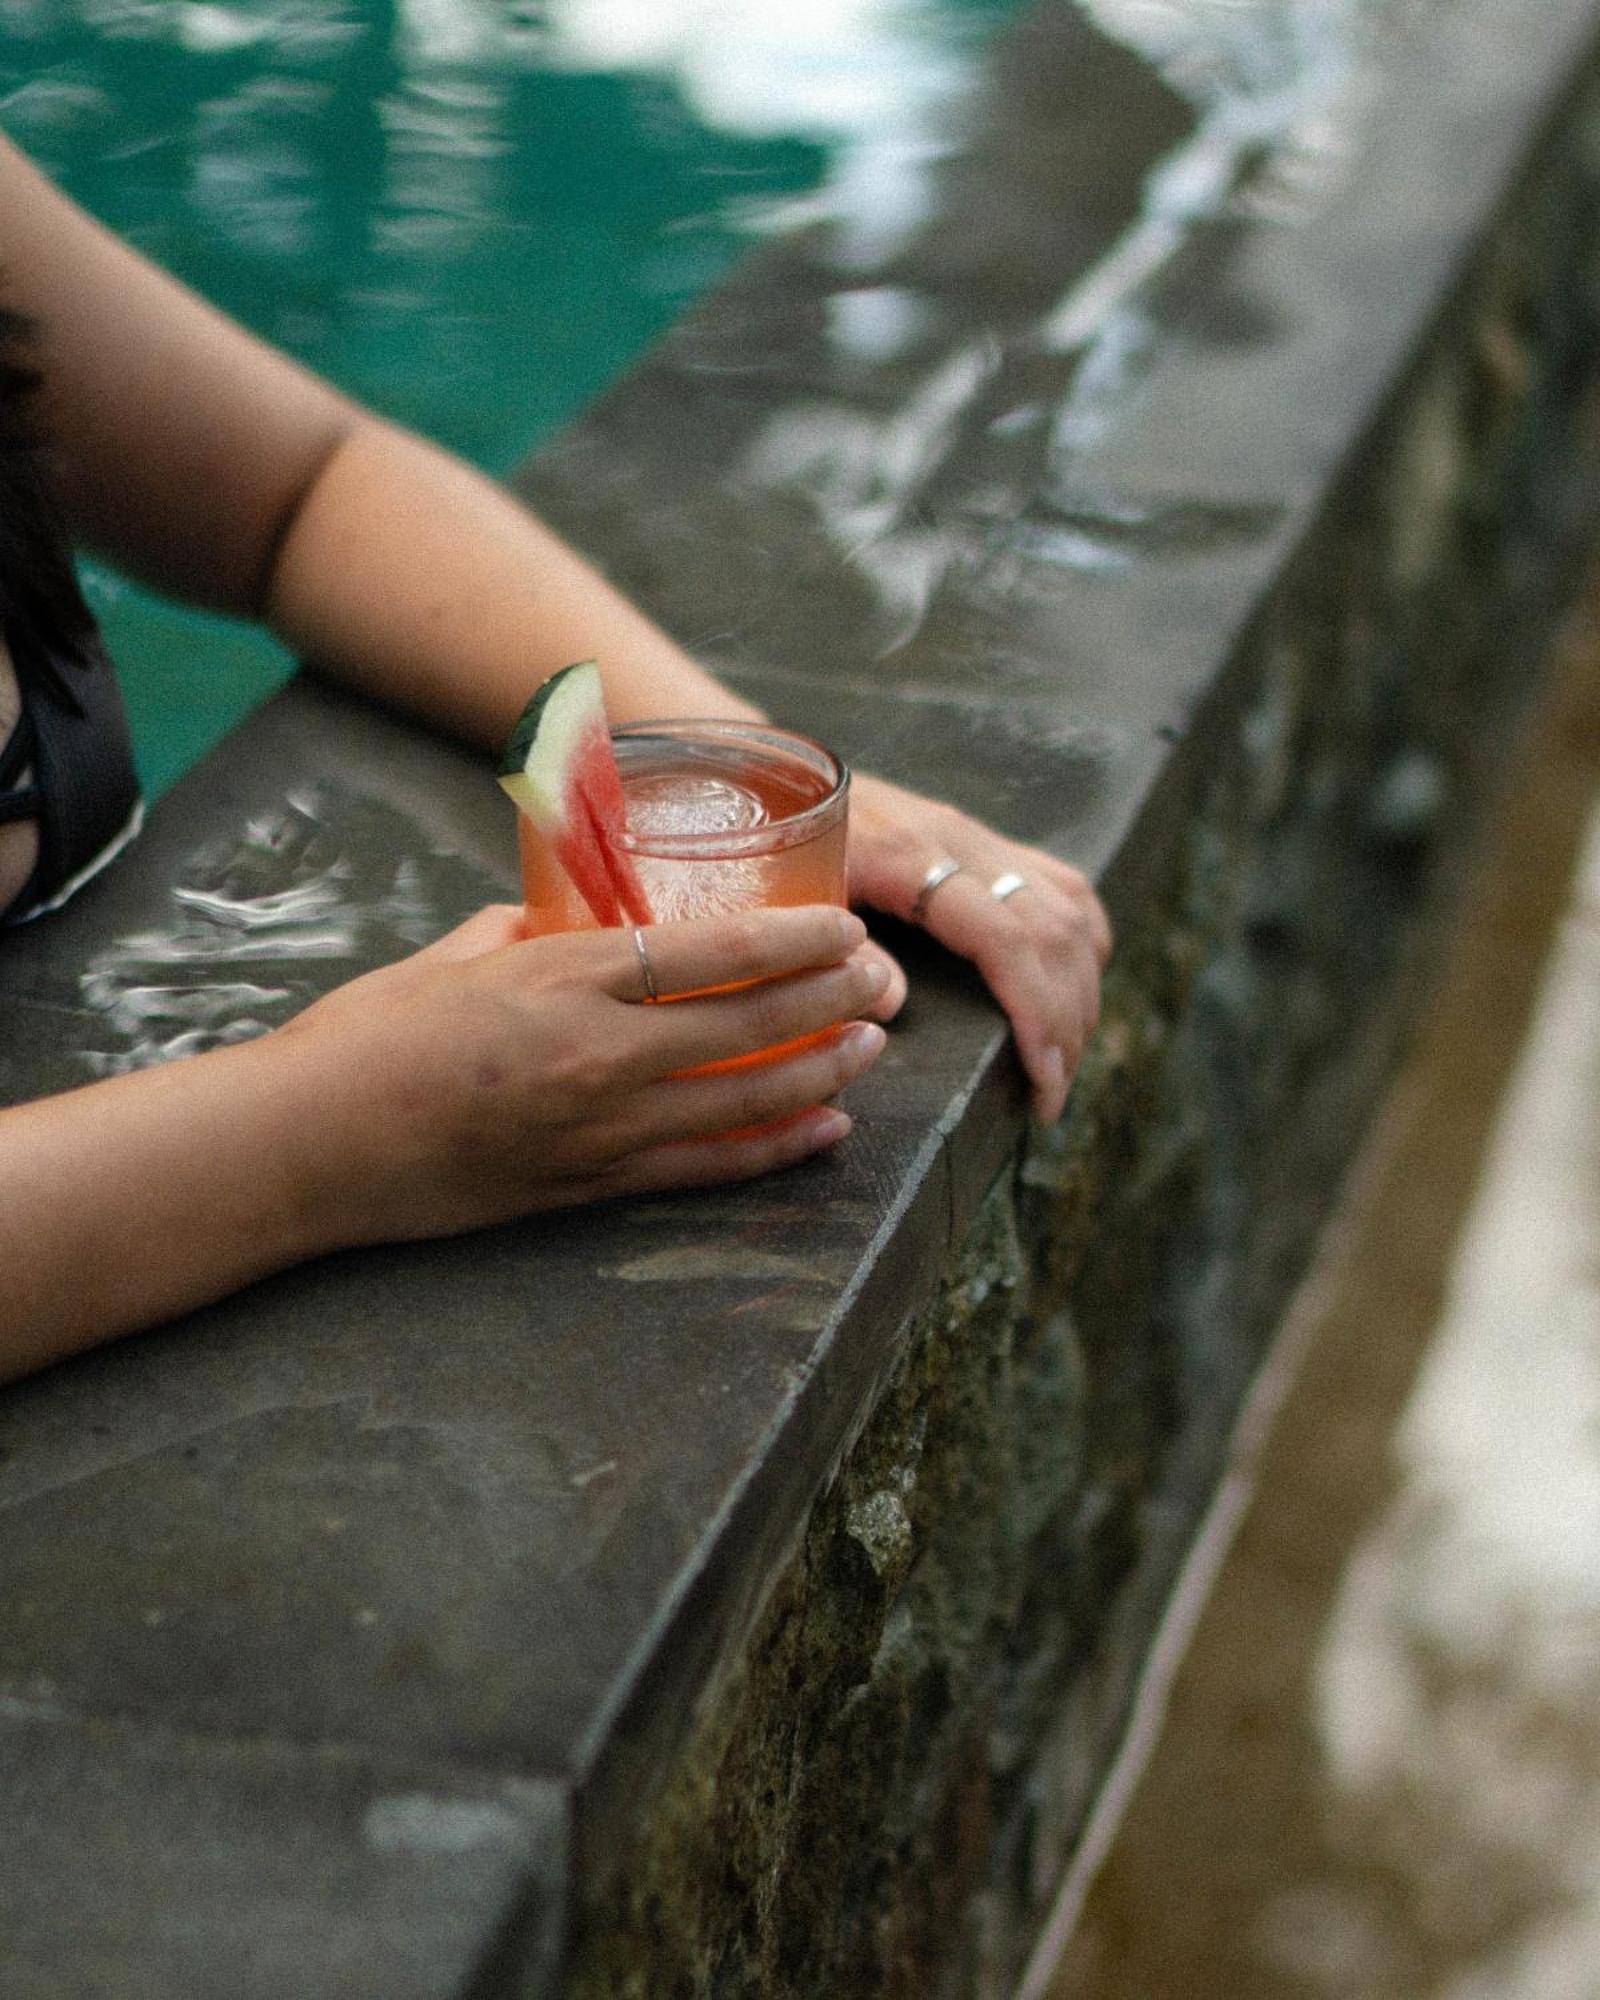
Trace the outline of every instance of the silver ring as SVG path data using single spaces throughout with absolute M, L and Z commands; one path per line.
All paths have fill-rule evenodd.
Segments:
M 1030 886 L 1029 878 L 1022 874 L 1014 871 L 1007 871 L 999 876 L 991 883 L 989 892 L 995 899 L 1003 902 L 1018 891 Z
M 964 864 L 953 858 L 947 857 L 934 863 L 925 874 L 911 908 L 909 920 L 920 923 L 924 918 L 930 899 L 940 886 L 962 871 Z
M 631 932 L 644 984 L 646 997 L 649 1002 L 657 1002 L 660 996 L 646 946 L 643 930 L 636 926 Z

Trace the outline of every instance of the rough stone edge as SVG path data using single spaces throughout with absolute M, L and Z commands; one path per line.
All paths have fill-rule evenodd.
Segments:
M 1000 1993 L 1014 1978 L 1121 1729 L 1138 1663 L 1224 1451 L 1229 1424 L 1416 1007 L 1484 797 L 1566 581 L 1591 437 L 1578 421 L 1593 383 L 1595 245 L 1579 232 L 1597 210 L 1600 121 L 1592 93 L 1540 158 L 1502 227 L 1248 638 L 1229 678 L 1230 739 L 1210 742 L 1188 839 L 1155 888 L 1147 859 L 1108 997 L 1106 1026 L 1065 1125 L 1002 1178 L 772 1593 L 746 1651 L 707 1699 L 677 1782 L 642 1815 L 637 1845 L 582 1920 L 572 1990 L 580 1994 Z M 1243 1229 L 1263 1181 L 1275 1188 L 1275 1232 L 1251 1242 Z M 1334 914 L 1357 894 L 1366 920 L 1354 939 Z

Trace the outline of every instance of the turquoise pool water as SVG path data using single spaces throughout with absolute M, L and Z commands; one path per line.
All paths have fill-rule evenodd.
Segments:
M 0 125 L 93 211 L 217 303 L 371 404 L 502 473 L 628 365 L 685 305 L 714 283 L 753 234 L 876 184 L 891 208 L 1010 0 L 366 0 L 5 0 L 0 6 Z M 86 580 L 124 677 L 144 781 L 158 792 L 291 670 L 287 656 L 254 630 L 166 606 L 91 563 Z

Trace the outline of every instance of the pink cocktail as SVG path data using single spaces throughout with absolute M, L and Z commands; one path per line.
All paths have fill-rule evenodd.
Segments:
M 643 722 L 611 731 L 626 803 L 625 846 L 632 858 L 656 921 L 663 922 L 752 908 L 846 902 L 845 848 L 848 771 L 836 756 L 810 739 L 763 725 L 715 720 Z M 524 898 L 530 935 L 596 927 L 596 919 L 532 822 L 519 815 Z
M 847 766 L 812 739 L 763 725 L 717 720 L 643 722 L 611 731 L 627 807 L 624 843 L 636 867 L 655 921 L 664 922 L 762 907 L 846 903 Z M 519 813 L 523 886 L 529 935 L 598 927 L 597 920 L 533 823 Z M 819 1032 L 751 1054 L 701 1066 L 695 1073 L 740 1067 L 796 1052 L 823 1038 Z

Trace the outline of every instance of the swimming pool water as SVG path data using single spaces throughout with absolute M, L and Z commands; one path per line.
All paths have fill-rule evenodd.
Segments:
M 87 207 L 224 308 L 370 404 L 502 474 L 632 361 L 683 307 L 717 281 L 756 230 L 780 225 L 786 204 L 824 209 L 843 180 L 889 187 L 929 151 L 930 128 L 1014 0 L 369 0 L 0 0 L 0 125 Z M 282 650 L 250 628 L 168 607 L 90 561 L 85 580 L 124 679 L 144 782 L 158 792 L 292 669 Z

